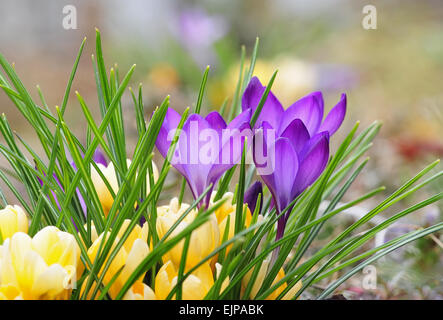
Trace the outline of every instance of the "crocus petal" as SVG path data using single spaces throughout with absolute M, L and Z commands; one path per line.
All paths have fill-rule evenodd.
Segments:
M 318 143 L 322 138 L 326 138 L 329 143 L 329 134 L 326 130 L 325 132 L 321 132 L 315 135 L 305 143 L 302 149 L 298 154 L 298 156 L 301 163 L 311 151 L 316 147 Z
M 205 119 L 209 124 L 212 129 L 216 130 L 218 137 L 218 145 L 219 149 L 218 152 L 217 159 L 213 159 L 220 163 L 221 159 L 220 155 L 220 151 L 223 147 L 223 143 L 222 139 L 223 135 L 223 132 L 227 127 L 226 123 L 222 117 L 217 111 L 213 111 L 206 116 Z
M 206 116 L 205 119 L 209 124 L 211 128 L 216 130 L 219 134 L 221 137 L 222 130 L 226 128 L 227 126 L 225 121 L 222 117 L 217 111 L 213 111 Z
M 169 148 L 171 143 L 170 138 L 168 142 L 168 134 L 173 130 L 177 128 L 182 117 L 172 108 L 168 108 L 163 122 L 161 127 L 156 141 L 156 145 L 160 153 L 164 157 L 166 157 Z M 172 138 L 172 136 L 169 137 Z
M 342 93 L 340 101 L 337 104 L 328 114 L 324 121 L 319 128 L 319 132 L 325 131 L 329 131 L 329 136 L 332 136 L 338 129 L 341 125 L 344 119 L 346 113 L 347 103 L 347 99 L 346 94 Z
M 282 131 L 281 137 L 285 137 L 288 138 L 297 153 L 299 153 L 303 148 L 306 143 L 310 138 L 309 132 L 308 131 L 303 123 L 300 119 L 295 119 L 289 124 L 283 132 Z
M 174 165 L 185 177 L 187 179 L 195 199 L 202 193 L 207 186 L 207 178 L 212 167 L 212 163 L 205 164 L 201 163 L 199 142 L 200 132 L 206 129 L 211 129 L 209 123 L 198 114 L 192 114 L 187 120 L 184 125 L 182 134 L 179 139 L 178 144 L 178 148 L 181 164 L 181 168 Z
M 250 121 L 252 116 L 251 109 L 246 109 L 237 116 L 228 124 L 227 128 L 230 129 L 238 128 L 243 125 L 243 123 L 247 122 L 248 124 Z
M 255 210 L 257 203 L 258 196 L 261 194 L 260 203 L 258 204 L 259 206 L 259 211 L 260 213 L 263 203 L 263 192 L 262 183 L 259 181 L 255 181 L 245 192 L 244 197 L 244 201 L 248 206 L 252 214 L 256 211 Z
M 279 129 L 279 134 L 283 132 L 290 123 L 295 119 L 300 119 L 304 124 L 309 132 L 311 137 L 316 133 L 320 125 L 323 118 L 324 105 L 322 93 L 320 92 L 314 92 L 302 98 L 290 106 L 283 114 Z
M 296 196 L 302 192 L 318 178 L 325 168 L 327 164 L 329 157 L 329 142 L 327 132 L 326 134 L 322 133 L 323 134 L 319 134 L 319 138 L 317 142 L 301 162 L 293 188 L 293 195 Z
M 281 213 L 293 199 L 292 191 L 293 193 L 293 187 L 299 168 L 299 163 L 297 155 L 292 145 L 288 139 L 280 136 L 276 141 L 273 148 L 271 148 L 271 152 L 275 152 L 275 156 L 273 165 L 274 171 L 271 175 L 263 175 L 262 177 L 276 200 L 277 208 Z
M 258 128 L 264 120 L 268 121 L 273 127 L 277 128 L 284 110 L 281 104 L 271 91 L 270 91 L 264 105 L 258 118 L 255 124 L 254 128 Z M 257 77 L 253 77 L 249 83 L 243 95 L 242 100 L 242 109 L 244 110 L 251 109 L 253 114 L 258 106 L 261 98 L 267 87 L 263 86 Z
M 169 149 L 174 135 L 176 130 L 180 122 L 181 118 L 180 114 L 178 114 L 173 108 L 168 108 L 163 122 L 158 134 L 156 142 L 156 146 L 162 156 L 166 158 Z M 171 163 L 183 176 L 185 171 L 180 163 Z M 179 152 L 178 150 L 178 145 L 177 143 L 175 152 L 176 156 Z M 179 136 L 180 141 L 181 136 Z
M 96 163 L 99 163 L 105 166 L 109 165 L 108 164 L 106 159 L 103 153 L 100 149 L 97 148 L 94 153 L 93 157 L 93 161 Z
M 245 138 L 245 134 L 250 133 L 250 125 L 249 125 L 251 114 L 251 110 L 247 109 L 234 118 L 226 127 L 220 136 L 220 148 L 218 160 L 212 167 L 208 180 L 208 184 L 215 183 L 222 174 L 240 161 L 243 149 Z M 247 147 L 248 149 L 252 141 L 253 137 L 248 135 Z
M 268 146 L 273 145 L 276 139 L 275 130 L 267 121 L 263 121 L 261 127 L 255 131 L 253 142 L 253 159 L 257 169 L 258 175 L 266 174 L 266 172 L 262 172 L 268 167 L 269 158 L 271 157 L 270 151 Z
M 224 135 L 222 141 L 222 145 L 219 154 L 218 161 L 212 167 L 210 172 L 208 176 L 208 185 L 211 183 L 215 183 L 221 176 L 225 172 L 236 164 L 240 162 L 242 154 L 245 138 L 245 134 L 250 133 L 250 127 L 249 122 L 245 122 L 237 128 L 233 128 L 229 133 Z M 249 135 L 246 148 L 248 150 L 252 142 L 253 137 Z

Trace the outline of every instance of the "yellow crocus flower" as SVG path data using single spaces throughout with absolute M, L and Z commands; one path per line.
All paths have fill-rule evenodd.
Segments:
M 11 237 L 14 233 L 18 232 L 22 232 L 27 233 L 28 231 L 28 221 L 27 217 L 25 213 L 21 207 L 17 205 L 12 206 L 8 204 L 4 209 L 0 210 L 0 231 L 1 239 L 5 240 Z
M 115 298 L 118 294 L 132 273 L 149 253 L 149 248 L 147 244 L 147 223 L 145 223 L 143 228 L 138 225 L 135 226 L 111 263 L 103 279 L 103 285 L 109 283 L 116 273 L 123 267 L 121 272 L 110 288 L 108 292 L 111 298 Z M 132 299 L 153 298 L 152 291 L 149 287 L 145 288 L 142 282 L 143 276 L 135 282 L 123 299 Z M 98 250 L 105 234 L 101 234 L 93 243 L 88 250 L 88 256 L 93 264 L 99 251 Z M 131 221 L 126 219 L 119 231 L 110 251 L 111 253 L 127 229 Z M 91 298 L 95 287 L 94 283 L 88 293 L 88 297 Z M 84 292 L 88 278 L 83 283 L 82 291 Z M 106 260 L 98 275 L 101 276 L 103 268 L 107 260 Z M 98 298 L 99 294 L 94 297 Z
M 261 266 L 255 281 L 253 285 L 250 293 L 250 297 L 252 298 L 256 297 L 257 294 L 262 285 L 264 280 L 267 273 L 270 262 L 270 258 L 268 256 L 263 262 Z M 298 281 L 282 298 L 282 300 L 290 300 L 299 291 L 302 286 L 302 281 Z M 265 300 L 275 300 L 280 294 L 287 286 L 287 284 L 283 283 L 270 294 Z M 254 268 L 251 268 L 242 280 L 242 296 L 247 286 L 250 281 Z M 281 280 L 285 275 L 283 268 L 281 268 L 278 273 L 271 285 L 272 286 Z
M 91 166 L 91 179 L 103 209 L 105 216 L 107 216 L 112 206 L 114 199 L 111 194 L 107 186 L 100 175 L 97 171 L 94 166 Z M 119 188 L 114 166 L 112 162 L 110 162 L 107 167 L 97 162 L 97 166 L 109 184 L 115 194 L 117 194 Z M 155 183 L 158 179 L 158 170 L 154 162 L 152 162 L 153 174 Z M 147 179 L 147 194 L 149 194 L 150 187 L 149 182 L 149 176 Z M 129 167 L 131 163 L 131 159 L 127 159 L 127 166 Z
M 236 204 L 232 204 L 233 197 L 233 193 L 228 192 L 223 195 L 222 200 L 226 201 L 214 212 L 217 218 L 218 223 L 219 227 L 220 237 L 220 245 L 222 244 L 223 238 L 228 220 L 229 216 L 229 228 L 228 235 L 226 240 L 230 239 L 234 236 L 235 228 Z M 252 215 L 247 205 L 243 205 L 245 209 L 246 207 L 246 211 L 244 219 L 246 227 L 249 227 L 252 219 Z M 233 245 L 229 245 L 226 250 L 226 255 L 232 246 Z M 215 194 L 213 192 L 213 197 Z
M 214 283 L 212 271 L 208 263 L 204 263 L 196 270 L 192 274 L 186 278 L 182 285 L 182 299 L 187 300 L 200 300 L 204 298 Z M 171 261 L 167 261 L 160 269 L 157 274 L 155 280 L 155 292 L 158 299 L 163 300 L 167 298 L 172 289 L 176 286 L 178 277 L 178 270 Z M 175 300 L 175 293 L 174 298 Z
M 186 260 L 186 266 L 191 267 L 197 264 L 214 250 L 219 244 L 219 229 L 215 214 L 211 214 L 208 220 L 192 232 Z M 162 238 L 177 220 L 190 206 L 183 203 L 179 206 L 177 198 L 173 198 L 168 206 L 162 206 L 157 209 L 157 222 L 156 227 L 159 238 Z M 170 261 L 178 268 L 180 264 L 183 250 L 184 238 L 162 257 L 164 262 Z M 197 210 L 192 210 L 179 224 L 169 237 L 171 238 L 177 235 L 191 223 L 195 218 L 197 214 Z
M 80 250 L 73 235 L 60 231 L 57 227 L 49 226 L 39 231 L 33 238 L 22 232 L 17 232 L 5 241 L 0 248 L 0 299 L 23 299 L 27 300 L 44 299 L 68 299 L 76 283 L 77 273 L 80 263 Z

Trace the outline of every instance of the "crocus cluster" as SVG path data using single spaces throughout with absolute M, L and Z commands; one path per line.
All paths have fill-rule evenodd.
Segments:
M 342 94 L 341 99 L 324 118 L 324 100 L 321 92 L 314 92 L 300 99 L 285 109 L 274 94 L 270 91 L 258 117 L 252 128 L 250 126 L 251 117 L 255 112 L 266 89 L 257 77 L 253 77 L 245 91 L 242 100 L 242 113 L 227 124 L 218 112 L 212 112 L 204 118 L 197 114 L 193 114 L 187 119 L 179 136 L 173 165 L 186 179 L 196 200 L 209 186 L 213 186 L 226 171 L 239 161 L 243 149 L 244 133 L 245 129 L 253 129 L 254 145 L 254 160 L 259 174 L 270 191 L 278 214 L 282 213 L 290 204 L 299 195 L 319 177 L 327 165 L 329 157 L 329 139 L 341 125 L 346 112 L 346 95 Z M 180 114 L 169 108 L 159 134 L 156 144 L 162 156 L 166 157 L 173 137 L 181 119 Z M 279 221 L 277 238 L 282 236 L 290 211 L 290 209 Z M 255 156 L 260 147 L 262 154 L 267 154 L 267 164 L 262 163 Z M 208 205 L 210 192 L 203 204 Z M 208 150 L 213 153 L 208 156 Z M 216 133 L 212 137 L 210 133 Z
M 212 112 L 204 117 L 198 114 L 189 115 L 178 133 L 181 115 L 169 107 L 155 143 L 161 155 L 166 159 L 174 137 L 178 137 L 170 162 L 186 180 L 195 200 L 201 199 L 195 208 L 174 198 L 167 204 L 156 208 L 156 220 L 137 223 L 123 242 L 122 246 L 111 255 L 100 257 L 106 261 L 94 277 L 86 271 L 97 259 L 103 243 L 111 230 L 99 234 L 92 223 L 90 231 L 91 240 L 86 246 L 86 255 L 80 260 L 80 248 L 73 234 L 61 231 L 56 226 L 47 226 L 33 235 L 28 234 L 29 221 L 25 212 L 20 206 L 6 206 L 0 213 L 0 299 L 69 299 L 78 279 L 83 279 L 78 294 L 91 299 L 98 298 L 102 287 L 106 287 L 108 297 L 115 299 L 135 270 L 151 253 L 155 244 L 149 235 L 155 232 L 159 239 L 166 241 L 176 236 L 196 220 L 201 209 L 215 208 L 208 219 L 190 234 L 187 254 L 183 256 L 184 238 L 163 253 L 158 271 L 149 274 L 151 286 L 144 282 L 146 273 L 137 278 L 122 298 L 139 300 L 176 298 L 177 293 L 171 292 L 177 283 L 180 266 L 184 266 L 184 272 L 192 271 L 182 284 L 182 299 L 204 299 L 220 276 L 222 268 L 218 255 L 211 253 L 222 244 L 224 238 L 231 239 L 235 236 L 237 207 L 241 206 L 243 228 L 247 228 L 252 224 L 254 212 L 258 221 L 262 220 L 263 189 L 260 181 L 253 182 L 245 192 L 243 202 L 235 204 L 233 192 L 225 192 L 221 197 L 222 203 L 215 209 L 217 191 L 213 189 L 225 172 L 240 162 L 243 151 L 251 146 L 257 172 L 271 193 L 273 205 L 280 217 L 277 227 L 277 238 L 282 237 L 294 200 L 322 174 L 329 160 L 329 139 L 341 125 L 346 112 L 346 95 L 342 95 L 340 100 L 324 119 L 324 104 L 321 92 L 311 93 L 285 109 L 270 90 L 258 117 L 253 117 L 266 89 L 255 76 L 247 87 L 242 98 L 242 112 L 227 124 L 219 112 Z M 114 163 L 108 163 L 101 152 L 96 152 L 93 160 L 96 165 L 91 166 L 91 179 L 106 220 L 114 203 L 114 195 L 120 191 Z M 274 259 L 269 255 L 262 262 L 254 283 L 250 284 L 253 270 L 249 270 L 241 281 L 241 295 L 249 286 L 249 298 L 256 298 Z M 117 234 L 110 246 L 114 249 L 131 224 L 131 219 L 123 220 Z M 282 283 L 267 299 L 275 299 L 287 288 L 287 283 Z M 284 299 L 291 299 L 301 287 L 300 281 L 284 295 Z M 272 284 L 272 286 L 286 276 L 282 267 Z M 77 190 L 84 216 L 89 214 L 81 195 Z M 221 282 L 221 290 L 229 286 L 229 274 Z M 158 170 L 153 162 L 154 183 L 158 180 Z M 267 163 L 263 163 L 256 154 L 267 155 Z M 232 244 L 224 249 L 224 255 L 232 251 Z M 57 206 L 61 209 L 55 193 L 51 191 Z M 60 181 L 54 176 L 61 189 Z M 102 281 L 98 287 L 97 278 Z

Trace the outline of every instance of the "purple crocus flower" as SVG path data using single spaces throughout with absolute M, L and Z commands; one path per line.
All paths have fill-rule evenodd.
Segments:
M 263 146 L 258 146 L 254 140 L 254 148 L 263 147 L 271 164 L 272 172 L 260 170 L 264 166 L 255 160 L 258 173 L 268 187 L 273 197 L 274 206 L 279 214 L 300 194 L 320 176 L 327 164 L 329 157 L 329 137 L 335 133 L 343 121 L 346 111 L 346 95 L 343 93 L 340 100 L 323 121 L 324 104 L 321 92 L 313 92 L 294 103 L 288 109 L 284 110 L 281 104 L 271 91 L 255 124 L 255 129 L 260 129 L 255 136 L 256 141 L 260 136 Z M 242 100 L 243 110 L 250 110 L 254 112 L 258 105 L 265 88 L 255 76 L 250 82 L 244 93 Z M 290 211 L 278 221 L 277 239 L 282 237 Z M 268 130 L 272 130 L 275 139 L 268 141 Z
M 190 54 L 195 62 L 199 65 L 203 67 L 209 64 L 212 65 L 217 63 L 216 55 L 213 46 L 216 42 L 225 36 L 229 30 L 229 26 L 225 18 L 220 15 L 210 15 L 204 8 L 198 7 L 189 7 L 179 11 L 171 22 L 171 30 L 177 39 Z
M 242 153 L 244 140 L 246 136 L 251 134 L 249 122 L 251 117 L 251 110 L 247 109 L 227 124 L 219 113 L 215 111 L 210 113 L 204 118 L 197 114 L 190 115 L 184 124 L 179 136 L 178 142 L 171 163 L 186 179 L 194 197 L 196 199 L 202 194 L 209 185 L 213 186 L 224 173 L 240 160 Z M 162 156 L 165 158 L 181 118 L 181 116 L 174 110 L 169 107 L 158 136 L 156 143 L 157 148 Z M 199 206 L 203 204 L 207 207 L 212 190 L 210 190 L 203 202 Z M 249 144 L 253 138 L 251 136 L 247 143 Z

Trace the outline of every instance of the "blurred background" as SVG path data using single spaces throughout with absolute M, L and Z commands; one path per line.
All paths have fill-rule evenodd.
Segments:
M 40 102 L 36 86 L 40 87 L 49 106 L 53 108 L 61 103 L 70 71 L 82 39 L 86 36 L 87 40 L 65 116 L 80 138 L 85 137 L 86 123 L 74 94 L 75 89 L 81 93 L 99 121 L 99 111 L 91 58 L 95 48 L 95 26 L 101 30 L 106 64 L 109 68 L 116 63 L 122 75 L 136 62 L 137 67 L 131 82 L 133 88 L 143 85 L 146 116 L 170 93 L 172 107 L 178 110 L 194 106 L 203 71 L 210 64 L 210 71 L 204 103 L 205 112 L 220 108 L 226 98 L 232 97 L 237 79 L 242 44 L 250 57 L 256 37 L 261 38 L 255 74 L 266 84 L 275 69 L 279 71 L 272 90 L 286 107 L 313 90 L 323 90 L 327 111 L 334 106 L 343 91 L 348 94 L 348 111 L 346 121 L 334 139 L 337 144 L 358 119 L 363 129 L 377 119 L 384 123 L 370 153 L 371 159 L 369 167 L 356 183 L 346 201 L 378 185 L 385 185 L 387 194 L 428 163 L 443 156 L 443 3 L 438 0 L 416 1 L 375 1 L 335 0 L 313 1 L 306 0 L 144 1 L 140 0 L 124 1 L 112 0 L 80 1 L 33 0 L 4 1 L 0 3 L 0 51 L 11 62 L 35 100 Z M 361 275 L 349 280 L 343 287 L 346 298 L 397 299 L 443 299 L 443 235 L 436 234 L 398 251 L 377 263 L 378 283 L 376 290 L 361 290 Z M 442 203 L 426 208 L 395 225 L 375 240 L 379 243 L 405 232 L 441 221 Z M 33 147 L 38 148 L 37 138 L 4 93 L 0 91 L 0 111 L 5 114 L 16 131 Z M 128 91 L 123 98 L 129 139 L 127 151 L 132 152 L 136 139 L 136 127 L 131 97 Z M 335 220 L 337 225 L 328 225 L 323 232 L 324 239 L 339 232 L 362 214 L 358 210 Z M 369 3 L 377 9 L 377 30 L 367 30 L 362 27 L 363 7 Z M 63 9 L 67 4 L 76 7 L 77 29 L 63 29 Z M 404 207 L 443 189 L 441 183 L 432 185 L 404 203 Z M 7 168 L 5 159 L 0 157 L 0 168 Z M 372 204 L 365 203 L 362 212 Z

